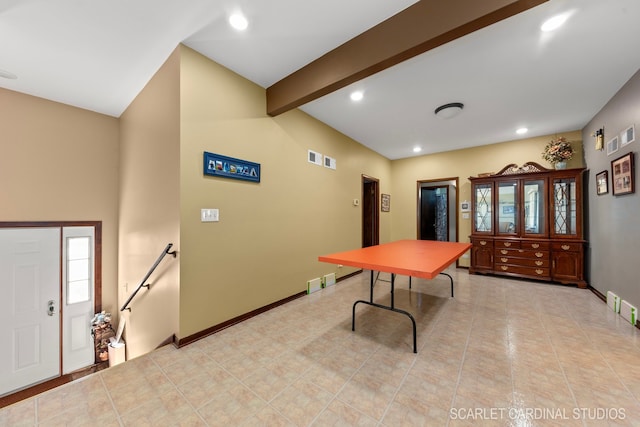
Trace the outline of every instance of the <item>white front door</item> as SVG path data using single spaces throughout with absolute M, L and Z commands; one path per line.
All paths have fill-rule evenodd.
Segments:
M 17 229 L 0 229 L 0 396 L 5 394 L 60 375 L 60 228 L 21 228 Z

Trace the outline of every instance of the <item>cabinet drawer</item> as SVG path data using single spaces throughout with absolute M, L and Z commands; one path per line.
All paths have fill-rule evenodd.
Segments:
M 518 266 L 508 265 L 497 265 L 495 271 L 501 273 L 509 273 L 544 278 L 550 278 L 550 268 L 539 268 Z
M 506 264 L 515 266 L 519 266 L 539 268 L 550 268 L 550 262 L 549 258 L 542 258 L 538 259 L 509 257 L 500 256 L 495 258 L 496 265 Z
M 523 241 L 520 246 L 524 249 L 545 250 L 545 251 L 550 249 L 550 244 L 549 242 L 527 241 Z
M 552 249 L 555 251 L 564 252 L 562 251 L 573 252 L 580 252 L 582 249 L 582 243 L 562 242 L 554 242 L 552 245 Z
M 549 252 L 544 250 L 524 249 L 495 249 L 495 255 L 497 260 L 501 257 L 515 257 L 519 258 L 540 259 L 549 259 Z
M 494 244 L 496 249 L 498 248 L 513 249 L 517 249 L 521 248 L 521 242 L 516 240 L 495 240 Z
M 478 238 L 472 238 L 471 241 L 472 245 L 475 246 L 485 248 L 493 248 L 494 244 L 493 240 Z

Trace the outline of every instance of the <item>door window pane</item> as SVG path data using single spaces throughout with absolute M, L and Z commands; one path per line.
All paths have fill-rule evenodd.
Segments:
M 524 229 L 525 233 L 532 234 L 543 234 L 545 227 L 545 216 L 544 195 L 544 180 L 536 180 L 534 181 L 525 181 L 524 188 L 524 212 L 525 218 Z
M 517 230 L 517 203 L 516 196 L 517 182 L 513 181 L 508 181 L 504 182 L 500 182 L 498 189 L 498 233 L 514 234 Z
M 91 239 L 88 237 L 68 237 L 66 241 L 67 253 L 66 263 L 67 263 L 66 277 L 67 295 L 67 304 L 71 304 L 88 301 L 90 299 L 91 267 Z

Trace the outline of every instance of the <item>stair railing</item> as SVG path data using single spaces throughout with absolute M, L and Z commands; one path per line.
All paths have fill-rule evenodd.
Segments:
M 139 291 L 143 286 L 150 290 L 150 284 L 145 283 L 157 267 L 162 260 L 167 254 L 171 255 L 175 258 L 177 255 L 177 251 L 169 251 L 173 245 L 172 243 L 169 243 L 144 277 L 139 285 L 133 293 L 129 297 L 125 303 L 122 307 L 120 311 L 128 310 L 131 311 L 131 308 L 128 306 Z

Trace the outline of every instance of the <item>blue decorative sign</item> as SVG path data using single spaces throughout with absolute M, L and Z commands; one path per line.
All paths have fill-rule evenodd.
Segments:
M 260 164 L 207 152 L 204 152 L 204 173 L 205 175 L 244 180 L 255 182 L 260 182 Z

